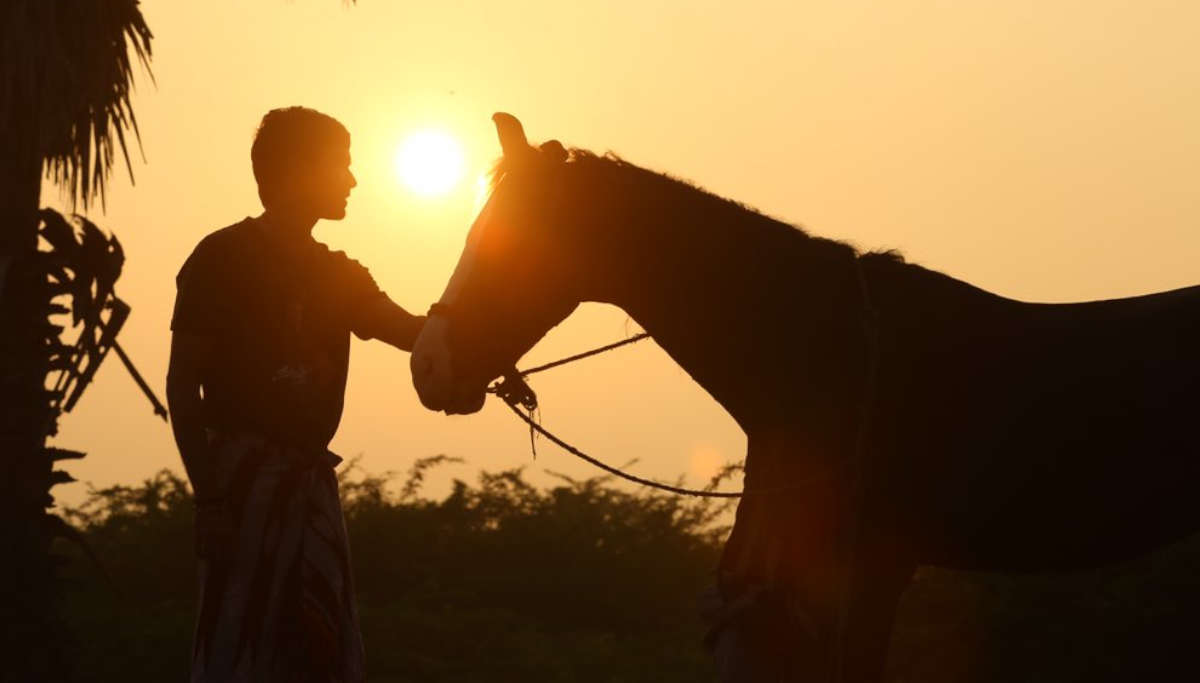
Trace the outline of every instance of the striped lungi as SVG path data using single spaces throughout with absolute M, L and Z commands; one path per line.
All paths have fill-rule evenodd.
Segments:
M 364 654 L 355 602 L 347 536 L 341 510 L 334 467 L 342 459 L 327 450 L 306 450 L 274 443 L 252 434 L 213 437 L 211 453 L 225 487 L 235 538 L 227 552 L 215 552 L 199 561 L 200 606 L 194 635 L 191 675 L 192 683 L 265 683 L 269 682 L 358 683 L 364 679 Z

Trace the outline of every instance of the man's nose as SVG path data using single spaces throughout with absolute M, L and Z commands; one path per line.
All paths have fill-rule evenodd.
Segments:
M 353 188 L 357 186 L 356 178 L 352 172 L 348 172 L 349 180 L 349 188 Z

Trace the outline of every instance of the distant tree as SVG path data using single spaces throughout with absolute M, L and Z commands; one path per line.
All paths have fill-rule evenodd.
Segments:
M 87 208 L 94 199 L 104 200 L 105 182 L 119 153 L 129 168 L 127 134 L 139 135 L 130 102 L 134 61 L 148 67 L 151 35 L 135 0 L 6 0 L 0 12 L 0 245 L 0 537 L 5 543 L 6 560 L 0 570 L 0 608 L 5 615 L 4 647 L 13 649 L 5 658 L 5 680 L 61 680 L 70 676 L 66 637 L 57 617 L 56 559 L 50 555 L 51 539 L 71 529 L 47 509 L 54 503 L 49 488 L 71 477 L 53 469 L 54 461 L 83 454 L 45 447 L 46 438 L 55 432 L 64 394 L 46 387 L 48 375 L 100 361 L 104 324 L 128 312 L 111 308 L 111 288 L 122 263 L 119 245 L 86 221 L 81 221 L 82 234 L 55 212 L 39 211 L 42 177 L 52 178 L 76 204 Z M 73 326 L 81 326 L 80 347 L 63 346 L 52 316 L 71 313 Z

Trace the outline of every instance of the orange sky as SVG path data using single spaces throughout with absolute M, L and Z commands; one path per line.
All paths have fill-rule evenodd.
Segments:
M 455 262 L 473 212 L 474 178 L 498 152 L 489 114 L 500 109 L 520 116 L 532 140 L 554 137 L 680 176 L 822 234 L 871 248 L 896 247 L 912 259 L 1010 297 L 1054 301 L 1117 297 L 1194 284 L 1200 245 L 1200 47 L 1200 4 L 1156 1 L 1058 0 L 741 3 L 612 0 L 586 8 L 563 2 L 392 2 L 364 0 L 349 8 L 334 0 L 214 0 L 204 3 L 146 0 L 143 10 L 154 34 L 156 88 L 141 78 L 135 103 L 146 155 L 132 187 L 122 169 L 114 174 L 106 215 L 94 208 L 91 218 L 119 234 L 129 258 L 117 291 L 134 307 L 121 341 L 162 396 L 174 274 L 204 234 L 259 211 L 249 160 L 250 138 L 261 114 L 274 107 L 303 103 L 338 117 L 351 130 L 356 187 L 344 222 L 318 225 L 316 237 L 362 261 L 397 302 L 420 313 L 438 296 Z M 668 479 L 742 457 L 744 438 L 730 419 L 657 348 L 642 345 L 536 378 L 546 425 L 616 463 L 639 457 L 636 472 Z M 414 458 L 441 452 L 466 457 L 471 464 L 445 472 L 471 478 L 475 468 L 529 464 L 581 476 L 591 472 L 544 442 L 531 464 L 526 431 L 498 404 L 473 417 L 449 418 L 422 410 L 410 386 L 406 356 L 378 343 L 354 342 L 345 418 L 332 447 L 374 471 L 404 470 Z M 57 444 L 91 453 L 68 470 L 97 485 L 136 481 L 164 467 L 182 470 L 170 436 L 113 357 L 74 412 L 64 417 Z M 457 135 L 467 156 L 468 180 L 449 196 L 431 199 L 409 193 L 397 181 L 391 158 L 406 133 L 430 125 Z M 526 365 L 623 337 L 634 328 L 618 309 L 585 306 L 527 357 Z M 77 483 L 55 489 L 61 501 L 79 502 L 85 489 Z M 47 186 L 46 204 L 62 205 Z

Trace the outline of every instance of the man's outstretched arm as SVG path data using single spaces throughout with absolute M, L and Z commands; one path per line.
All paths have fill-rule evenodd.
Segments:
M 218 480 L 215 465 L 209 453 L 208 440 L 203 420 L 200 371 L 212 352 L 212 343 L 208 336 L 176 330 L 172 336 L 171 350 L 167 380 L 167 397 L 174 436 L 197 501 L 220 499 L 224 493 Z
M 364 312 L 362 320 L 354 331 L 364 338 L 375 338 L 404 351 L 411 351 L 426 319 L 426 316 L 412 315 L 384 295 L 374 298 Z

